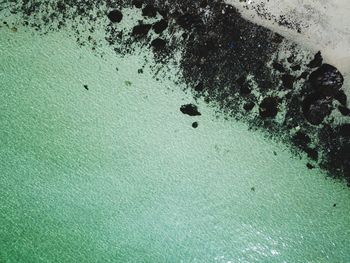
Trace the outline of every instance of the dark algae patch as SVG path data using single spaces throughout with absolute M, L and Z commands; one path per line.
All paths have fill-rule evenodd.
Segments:
M 214 1 L 172 0 L 130 0 L 100 0 L 92 1 L 62 0 L 58 1 L 40 0 L 10 0 L 0 4 L 0 15 L 6 24 L 6 12 L 19 15 L 25 27 L 33 27 L 40 35 L 68 27 L 79 44 L 91 46 L 93 52 L 98 52 L 98 48 L 107 42 L 119 57 L 138 52 L 154 52 L 154 61 L 147 61 L 154 71 L 155 77 L 161 79 L 157 74 L 170 65 L 175 65 L 179 73 L 174 81 L 178 83 L 184 83 L 193 93 L 194 99 L 200 98 L 217 109 L 218 113 L 248 123 L 251 128 L 264 130 L 269 137 L 286 142 L 296 154 L 304 153 L 310 160 L 307 166 L 310 169 L 317 166 L 329 172 L 331 176 L 343 179 L 350 183 L 350 138 L 349 134 L 350 110 L 347 105 L 347 98 L 343 89 L 344 78 L 334 65 L 327 64 L 322 57 L 321 52 L 312 53 L 285 39 L 279 34 L 245 20 L 235 8 L 219 0 Z M 288 17 L 272 17 L 262 5 L 258 14 L 300 32 L 303 25 L 293 24 Z M 201 114 L 193 103 L 180 106 L 181 113 L 196 117 Z M 105 28 L 105 39 L 97 38 L 94 33 L 96 28 Z M 137 20 L 130 22 L 127 18 L 137 14 Z M 338 116 L 342 116 L 342 122 L 337 121 Z M 172 79 L 176 77 L 167 75 Z

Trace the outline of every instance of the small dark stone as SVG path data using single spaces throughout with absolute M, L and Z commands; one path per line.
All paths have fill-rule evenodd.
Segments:
M 255 191 L 255 187 L 251 187 L 251 191 Z
M 122 11 L 117 10 L 113 10 L 109 12 L 108 15 L 107 15 L 111 22 L 116 23 L 114 22 L 118 23 L 121 22 L 121 21 L 123 17 L 122 13 L 120 12 Z
M 200 4 L 201 9 L 202 8 L 206 8 L 208 5 L 208 1 L 206 0 L 202 0 Z
M 318 94 L 311 94 L 305 98 L 302 104 L 302 110 L 305 117 L 308 121 L 310 123 L 314 125 L 318 125 L 321 124 L 324 119 L 325 118 L 330 114 L 332 109 L 331 108 L 330 101 L 322 96 Z
M 153 29 L 155 32 L 155 33 L 159 34 L 161 33 L 167 28 L 168 24 L 166 20 L 163 19 L 157 22 L 153 25 Z
M 193 128 L 197 128 L 198 126 L 198 122 L 193 122 L 192 125 Z
M 157 12 L 156 8 L 152 5 L 146 5 L 142 10 L 142 15 L 146 17 L 156 17 L 157 13 Z
M 246 76 L 242 76 L 240 77 L 236 80 L 236 81 L 239 86 L 242 86 L 246 81 Z
M 294 65 L 296 66 L 292 66 L 291 68 L 293 71 L 297 71 L 301 69 L 301 66 L 299 65 Z
M 338 132 L 340 136 L 345 137 L 349 137 L 350 139 L 350 124 L 344 124 L 338 127 Z
M 346 106 L 347 102 L 347 97 L 343 90 L 341 90 L 337 92 L 334 97 L 339 103 Z
M 299 131 L 293 136 L 292 140 L 295 145 L 300 148 L 305 149 L 311 141 L 310 137 L 305 133 L 301 131 Z
M 273 42 L 278 44 L 282 43 L 283 39 L 284 39 L 283 36 L 279 35 L 281 34 L 275 33 L 272 40 Z
M 306 165 L 308 169 L 314 169 L 315 167 L 315 166 L 309 163 L 306 164 Z
M 286 72 L 285 71 L 285 69 L 282 64 L 281 64 L 277 62 L 273 62 L 272 66 L 273 66 L 274 69 L 282 73 Z
M 338 106 L 338 109 L 343 116 L 350 116 L 350 109 L 346 107 L 342 106 Z
M 204 86 L 202 82 L 199 82 L 194 88 L 195 91 L 198 92 L 202 92 L 204 90 Z
M 302 73 L 299 77 L 299 79 L 306 79 L 309 74 L 309 73 L 305 71 L 305 72 Z
M 313 60 L 311 61 L 310 62 L 307 66 L 311 68 L 321 67 L 320 66 L 322 65 L 323 59 L 320 51 L 316 53 Z
M 283 86 L 287 89 L 292 89 L 294 84 L 295 78 L 295 77 L 289 74 L 283 74 L 281 78 Z
M 291 56 L 287 58 L 287 60 L 291 65 L 293 63 L 295 59 L 295 55 L 291 55 Z
M 140 38 L 143 37 L 147 36 L 148 33 L 152 26 L 153 25 L 147 24 L 141 24 L 134 26 L 134 27 L 132 31 L 132 36 Z
M 133 5 L 137 8 L 142 8 L 143 2 L 142 0 L 133 0 L 132 2 L 132 6 Z
M 250 94 L 252 90 L 250 89 L 252 88 L 250 88 L 248 83 L 244 83 L 240 88 L 240 92 L 242 95 L 246 95 Z
M 248 102 L 243 105 L 244 110 L 249 111 L 250 111 L 254 108 L 255 104 L 252 102 Z
M 154 39 L 151 43 L 151 46 L 156 50 L 162 50 L 166 45 L 166 41 L 160 38 L 158 38 Z
M 344 79 L 342 75 L 335 67 L 328 64 L 324 64 L 316 70 L 310 74 L 309 79 L 311 85 L 316 91 L 321 93 L 325 96 L 334 96 L 342 86 L 344 81 Z
M 337 204 L 335 203 L 334 202 L 333 207 L 336 207 Z
M 258 84 L 260 89 L 261 88 L 263 90 L 267 90 L 272 89 L 270 88 L 274 86 L 271 81 L 267 80 L 261 80 Z
M 247 95 L 251 93 L 251 89 L 249 84 L 246 79 L 246 76 L 243 76 L 239 77 L 236 81 L 237 85 L 239 86 L 239 90 L 242 95 Z
M 180 107 L 180 111 L 184 114 L 191 116 L 200 116 L 201 114 L 198 110 L 197 106 L 193 104 L 185 104 Z
M 272 118 L 276 116 L 278 112 L 278 102 L 277 98 L 273 97 L 268 97 L 264 99 L 263 100 L 260 104 L 259 109 L 260 116 L 263 118 Z
M 317 150 L 313 148 L 308 147 L 304 149 L 304 150 L 309 158 L 313 160 L 317 160 L 318 158 L 318 154 Z
M 143 69 L 138 69 L 138 74 L 142 74 L 143 73 Z
M 85 85 L 82 86 L 87 90 L 89 90 L 88 85 L 85 84 Z

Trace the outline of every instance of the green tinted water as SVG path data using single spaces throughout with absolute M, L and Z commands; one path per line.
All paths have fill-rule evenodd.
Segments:
M 183 92 L 171 82 L 166 80 L 158 82 L 151 78 L 151 71 L 146 69 L 144 74 L 136 74 L 143 60 L 139 57 L 117 58 L 107 50 L 104 58 L 95 57 L 89 49 L 81 48 L 63 32 L 41 37 L 20 29 L 15 33 L 3 27 L 0 32 L 0 86 L 0 262 L 289 262 L 348 262 L 350 257 L 350 191 L 341 184 L 325 178 L 319 170 L 306 170 L 305 161 L 295 158 L 281 145 L 267 141 L 262 134 L 249 131 L 244 124 L 216 119 L 213 110 L 203 103 L 198 104 L 203 116 L 193 118 L 180 113 L 179 108 L 184 103 L 194 102 L 190 95 Z M 200 122 L 197 130 L 190 127 L 193 121 Z M 88 84 L 89 91 L 84 89 L 83 84 Z

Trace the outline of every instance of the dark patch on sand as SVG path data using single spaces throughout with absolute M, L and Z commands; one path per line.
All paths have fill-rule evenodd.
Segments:
M 202 114 L 198 111 L 198 107 L 196 105 L 192 104 L 185 104 L 180 107 L 180 111 L 184 114 L 191 116 L 199 116 Z

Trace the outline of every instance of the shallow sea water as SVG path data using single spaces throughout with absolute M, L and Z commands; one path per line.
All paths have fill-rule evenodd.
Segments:
M 40 37 L 20 28 L 15 33 L 6 28 L 0 28 L 0 197 L 0 262 L 273 262 L 348 262 L 350 255 L 350 190 L 343 184 L 327 178 L 318 169 L 308 170 L 305 166 L 307 160 L 294 157 L 283 145 L 267 140 L 262 133 L 249 131 L 244 124 L 216 117 L 214 110 L 206 104 L 198 102 L 202 116 L 190 117 L 178 111 L 181 104 L 193 102 L 193 96 L 167 80 L 156 81 L 148 68 L 141 75 L 136 72 L 144 60 L 141 56 L 116 57 L 107 49 L 103 58 L 93 55 L 88 48 L 81 48 L 63 31 Z M 200 122 L 197 130 L 190 127 L 193 121 Z M 84 90 L 85 83 L 90 90 Z

